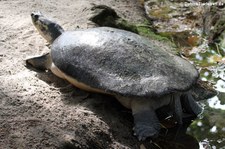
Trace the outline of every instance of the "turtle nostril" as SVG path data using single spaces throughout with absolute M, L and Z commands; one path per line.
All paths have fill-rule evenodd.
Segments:
M 33 20 L 37 21 L 39 19 L 39 15 L 34 13 L 31 13 L 31 16 Z
M 41 15 L 41 13 L 39 12 L 33 12 L 32 11 L 31 16 L 34 20 L 38 20 Z
M 39 15 L 34 15 L 33 17 L 37 20 L 39 17 Z

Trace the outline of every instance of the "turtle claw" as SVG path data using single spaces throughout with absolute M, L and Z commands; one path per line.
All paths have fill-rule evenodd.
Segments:
M 155 128 L 150 126 L 144 125 L 136 125 L 134 128 L 134 135 L 137 136 L 138 140 L 141 141 L 142 141 L 149 137 L 154 138 L 156 138 L 158 136 L 159 132 L 159 128 Z

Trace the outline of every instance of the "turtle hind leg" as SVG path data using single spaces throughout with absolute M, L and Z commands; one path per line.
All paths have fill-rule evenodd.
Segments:
M 202 113 L 203 109 L 200 107 L 191 94 L 191 93 L 188 92 L 188 93 L 183 94 L 182 97 L 182 101 L 181 99 L 182 103 L 182 106 L 187 113 L 192 115 L 197 116 Z
M 134 121 L 134 126 L 133 131 L 134 129 L 134 135 L 136 135 L 137 136 L 139 140 L 144 140 L 148 137 L 154 138 L 158 136 L 160 129 L 160 123 L 154 109 L 143 101 L 141 101 L 142 99 L 135 99 L 132 101 L 131 108 L 133 113 Z
M 49 69 L 49 67 L 51 63 L 50 53 L 45 54 L 40 56 L 33 57 L 25 60 L 26 63 L 26 67 L 29 67 L 34 68 L 38 70 L 45 70 Z
M 177 122 L 177 123 L 181 125 L 182 123 L 183 125 L 182 117 L 183 119 L 183 112 L 180 98 L 180 94 L 178 93 L 176 94 L 174 94 L 172 98 L 173 99 L 172 102 L 173 100 L 172 106 L 174 106 L 174 115 Z

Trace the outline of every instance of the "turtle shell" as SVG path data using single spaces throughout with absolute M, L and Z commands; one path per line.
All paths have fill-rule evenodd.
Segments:
M 105 27 L 100 27 L 98 28 L 65 32 L 53 42 L 51 53 L 53 63 L 63 72 L 76 80 L 96 89 L 99 89 L 107 93 L 123 95 L 124 96 L 140 96 L 144 97 L 159 96 L 178 91 L 185 91 L 191 88 L 192 84 L 194 84 L 198 78 L 199 74 L 195 67 L 187 61 L 166 51 L 149 40 L 141 36 L 127 31 Z

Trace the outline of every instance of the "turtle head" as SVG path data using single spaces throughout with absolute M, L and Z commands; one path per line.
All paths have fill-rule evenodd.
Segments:
M 43 16 L 41 12 L 37 11 L 39 12 L 32 12 L 31 15 L 32 21 L 34 25 L 42 36 L 50 43 L 51 43 L 64 32 L 63 28 L 61 26 L 45 17 L 46 16 Z

